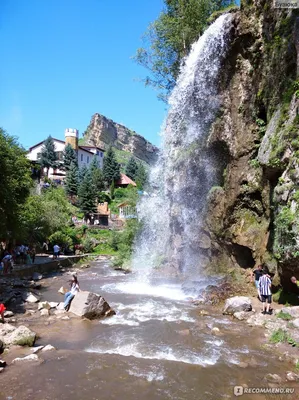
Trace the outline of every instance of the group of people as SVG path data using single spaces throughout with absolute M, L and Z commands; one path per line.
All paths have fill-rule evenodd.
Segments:
M 14 264 L 32 264 L 35 262 L 36 250 L 34 246 L 29 247 L 29 246 L 21 244 L 22 245 L 18 245 L 11 249 L 3 249 L 0 256 L 0 268 L 4 274 L 11 273 L 13 269 Z

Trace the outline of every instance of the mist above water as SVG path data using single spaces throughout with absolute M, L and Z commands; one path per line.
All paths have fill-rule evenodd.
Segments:
M 227 51 L 232 25 L 232 14 L 226 14 L 219 17 L 206 31 L 193 46 L 181 69 L 176 85 L 169 99 L 169 112 L 162 130 L 162 149 L 157 163 L 150 173 L 148 195 L 144 196 L 138 206 L 138 212 L 143 224 L 143 229 L 136 242 L 133 260 L 133 268 L 141 273 L 142 278 L 156 268 L 161 268 L 168 273 L 178 273 L 187 276 L 198 276 L 201 272 L 201 267 L 206 256 L 200 250 L 201 230 L 207 195 L 211 187 L 217 180 L 215 161 L 204 149 L 204 143 L 208 135 L 211 125 L 217 116 L 221 102 L 219 96 L 219 77 L 221 73 L 221 66 Z

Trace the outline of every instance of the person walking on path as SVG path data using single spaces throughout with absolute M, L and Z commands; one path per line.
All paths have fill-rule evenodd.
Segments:
M 60 247 L 56 244 L 55 246 L 54 244 L 53 251 L 54 251 L 53 255 L 53 259 L 57 259 L 59 257 Z
M 263 273 L 259 280 L 259 290 L 261 298 L 262 304 L 263 304 L 262 311 L 263 314 L 271 314 L 270 309 L 270 305 L 272 302 L 271 281 L 270 277 L 266 272 L 266 271 L 261 272 Z
M 74 274 L 71 281 L 70 280 L 71 290 L 65 294 L 64 308 L 67 312 L 69 310 L 70 304 L 72 300 L 75 296 L 80 290 L 79 283 L 77 278 Z
M 253 275 L 254 277 L 255 287 L 256 287 L 258 295 L 258 297 L 261 301 L 261 298 L 259 288 L 259 280 L 262 275 L 262 265 L 258 265 L 255 269 L 251 271 L 251 282 L 253 282 Z

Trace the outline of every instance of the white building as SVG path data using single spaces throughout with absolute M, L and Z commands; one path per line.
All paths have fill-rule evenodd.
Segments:
M 54 143 L 58 161 L 63 162 L 63 153 L 66 145 L 70 144 L 77 153 L 78 161 L 78 167 L 81 168 L 84 166 L 88 167 L 92 161 L 93 158 L 96 157 L 98 162 L 99 168 L 103 167 L 104 150 L 100 148 L 93 146 L 79 146 L 78 142 L 79 136 L 79 131 L 76 129 L 65 129 L 65 141 L 53 138 Z M 27 154 L 27 158 L 34 162 L 38 162 L 43 147 L 44 141 L 43 141 L 29 148 L 29 150 Z M 58 168 L 54 169 L 50 167 L 48 177 L 56 179 L 65 177 L 65 171 Z

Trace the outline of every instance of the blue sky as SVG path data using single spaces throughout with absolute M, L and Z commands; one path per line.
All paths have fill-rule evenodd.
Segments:
M 11 134 L 17 136 L 21 144 L 27 148 L 50 135 L 63 140 L 65 128 L 78 128 L 81 135 L 89 123 L 92 114 L 98 112 L 136 131 L 155 144 L 159 144 L 160 140 L 158 134 L 165 115 L 165 105 L 157 100 L 155 90 L 146 87 L 136 79 L 146 75 L 146 70 L 136 65 L 131 58 L 142 44 L 141 37 L 150 22 L 156 19 L 162 9 L 163 0 L 0 0 L 0 41 L 1 55 L 0 82 L 0 125 Z

